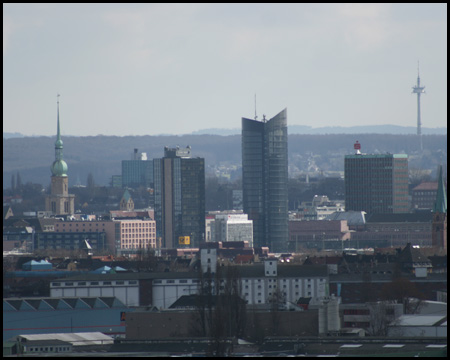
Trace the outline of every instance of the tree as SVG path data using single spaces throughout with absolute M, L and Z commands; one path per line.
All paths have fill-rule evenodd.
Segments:
M 241 296 L 241 279 L 237 268 L 230 266 L 224 268 L 219 266 L 214 274 L 208 269 L 204 274 L 200 266 L 199 269 L 199 288 L 196 300 L 196 309 L 193 315 L 193 329 L 197 335 L 209 337 L 211 340 L 209 354 L 213 356 L 223 356 L 231 353 L 230 338 L 235 337 L 242 337 L 244 333 L 246 317 L 246 305 Z
M 272 335 L 277 335 L 279 331 L 280 319 L 279 313 L 280 308 L 286 304 L 286 300 L 285 295 L 279 288 L 277 285 L 276 289 L 268 299 L 268 302 L 270 305 L 271 322 L 272 328 Z
M 399 277 L 394 279 L 389 283 L 384 285 L 382 289 L 382 296 L 385 300 L 389 300 L 394 301 L 399 304 L 403 304 L 404 310 L 404 314 L 412 314 L 417 313 L 422 305 L 423 295 L 417 288 L 409 279 L 403 277 Z
M 367 330 L 371 336 L 387 336 L 388 327 L 392 322 L 395 318 L 395 312 L 393 305 L 396 303 L 392 301 L 382 301 L 374 303 L 367 303 L 370 310 L 370 324 Z

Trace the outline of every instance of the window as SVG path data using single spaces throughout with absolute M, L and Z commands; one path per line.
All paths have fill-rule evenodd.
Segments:
M 85 287 L 86 283 L 87 282 L 78 282 L 78 286 L 80 286 L 84 285 Z
M 131 285 L 133 285 L 137 284 L 137 281 L 129 281 L 130 286 Z
M 176 282 L 173 280 L 166 280 L 166 283 L 169 284 L 170 283 L 171 284 Z
M 61 286 L 61 283 L 52 283 L 52 286 Z
M 74 283 L 72 282 L 67 282 L 66 281 L 65 286 L 73 286 Z
M 99 282 L 95 281 L 96 282 L 90 282 L 90 285 L 99 285 Z
M 110 285 L 113 283 L 110 281 L 105 281 L 104 280 L 103 285 Z

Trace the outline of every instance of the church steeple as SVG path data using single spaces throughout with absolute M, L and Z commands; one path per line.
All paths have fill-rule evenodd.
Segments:
M 444 181 L 442 171 L 442 165 L 440 165 L 439 168 L 438 183 L 438 187 L 436 199 L 433 210 L 433 212 L 446 213 L 447 211 L 447 199 Z
M 59 93 L 57 96 L 57 138 L 55 144 L 55 160 L 52 165 L 51 169 L 53 176 L 67 176 L 67 172 L 68 168 L 67 165 L 63 159 L 63 143 L 61 139 L 60 129 L 59 108 Z

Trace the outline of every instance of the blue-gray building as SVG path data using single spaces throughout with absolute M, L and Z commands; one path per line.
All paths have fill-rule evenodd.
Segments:
M 191 158 L 191 149 L 189 145 L 185 149 L 164 147 L 164 157 L 160 159 L 154 159 L 154 202 L 157 237 L 161 238 L 163 248 L 192 247 L 198 247 L 200 242 L 204 241 L 205 225 L 205 163 L 203 158 Z
M 18 335 L 60 333 L 87 332 L 102 332 L 109 335 L 125 335 L 125 317 L 123 313 L 133 311 L 115 297 L 75 297 L 53 298 L 37 298 L 9 298 L 3 299 L 3 341 Z
M 57 250 L 61 249 L 64 250 L 86 250 L 88 247 L 85 240 L 87 240 L 92 250 L 96 250 L 101 251 L 106 250 L 107 246 L 106 236 L 105 232 L 97 231 L 99 232 L 44 232 L 35 234 L 34 250 L 44 250 L 48 249 Z
M 122 178 L 121 176 L 122 187 L 137 188 L 143 186 L 148 188 L 152 186 L 153 180 L 153 160 L 147 160 L 147 156 L 146 153 L 137 154 L 138 149 L 134 149 L 134 154 L 132 160 L 122 160 Z
M 242 162 L 243 184 L 243 207 L 244 213 L 248 214 L 249 220 L 253 220 L 253 229 L 254 247 L 268 246 L 272 252 L 282 252 L 287 250 L 288 242 L 288 162 L 287 127 L 287 110 L 285 109 L 271 119 L 260 121 L 242 118 Z

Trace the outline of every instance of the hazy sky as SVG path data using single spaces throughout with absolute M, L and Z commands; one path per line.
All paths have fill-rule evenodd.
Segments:
M 308 125 L 313 127 L 388 124 L 416 126 L 416 96 L 411 94 L 411 88 L 416 82 L 419 59 L 421 80 L 427 93 L 422 98 L 422 127 L 446 127 L 447 115 L 447 4 L 3 4 L 3 131 L 35 135 L 54 135 L 56 131 L 56 94 L 60 94 L 61 135 L 136 135 L 183 134 L 206 128 L 241 128 L 241 117 L 255 117 L 254 97 L 256 92 L 258 118 L 265 114 L 269 119 L 287 107 L 288 125 Z

